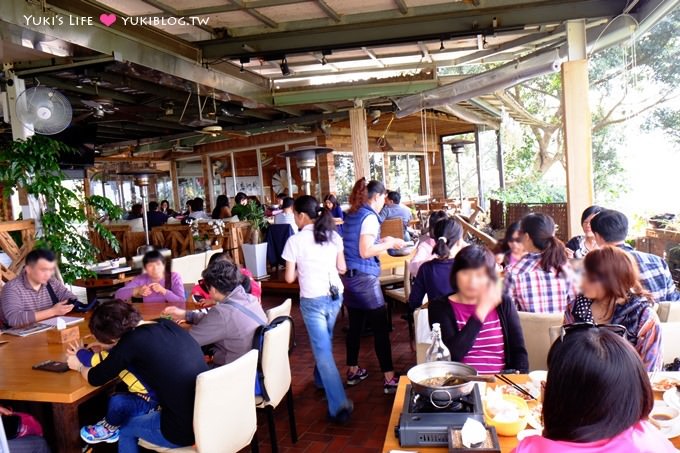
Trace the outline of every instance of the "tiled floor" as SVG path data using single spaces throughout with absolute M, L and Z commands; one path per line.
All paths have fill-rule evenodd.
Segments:
M 373 349 L 373 336 L 367 336 L 362 339 L 360 365 L 368 369 L 370 377 L 358 385 L 347 389 L 348 396 L 354 401 L 355 411 L 348 425 L 340 426 L 329 423 L 326 419 L 327 407 L 321 392 L 315 389 L 313 378 L 313 359 L 308 338 L 297 302 L 294 298 L 292 314 L 296 329 L 296 346 L 291 357 L 295 411 L 299 440 L 295 445 L 291 442 L 285 402 L 275 412 L 278 443 L 281 453 L 304 452 L 308 453 L 319 452 L 372 453 L 381 451 L 393 402 L 393 396 L 383 394 L 382 377 Z M 401 319 L 404 307 L 398 307 L 393 314 L 392 351 L 396 371 L 405 373 L 415 362 L 415 353 L 410 350 L 406 320 Z M 345 371 L 345 352 L 343 327 L 347 326 L 347 318 L 339 315 L 335 330 L 334 353 L 343 378 Z M 260 414 L 258 433 L 261 452 L 267 453 L 271 450 L 265 414 Z M 262 303 L 268 308 L 284 300 L 286 295 L 276 296 L 269 294 Z

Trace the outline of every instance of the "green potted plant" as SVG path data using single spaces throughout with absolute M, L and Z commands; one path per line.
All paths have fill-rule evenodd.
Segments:
M 247 268 L 253 273 L 254 278 L 261 278 L 267 275 L 266 267 L 267 243 L 262 241 L 262 235 L 268 224 L 264 214 L 264 209 L 251 199 L 246 206 L 245 214 L 241 217 L 251 225 L 250 244 L 243 244 L 242 248 Z
M 78 152 L 61 142 L 44 136 L 35 135 L 25 139 L 16 140 L 5 145 L 0 152 L 0 183 L 3 187 L 3 196 L 10 197 L 15 190 L 22 189 L 25 193 L 38 201 L 37 236 L 36 246 L 48 248 L 54 251 L 59 257 L 59 269 L 65 282 L 70 283 L 80 278 L 91 277 L 95 274 L 86 267 L 95 262 L 99 251 L 92 243 L 87 231 L 88 226 L 101 236 L 114 250 L 119 251 L 120 245 L 111 232 L 99 223 L 98 219 L 105 216 L 113 220 L 121 218 L 124 211 L 107 198 L 96 195 L 85 197 L 81 188 L 70 189 L 61 183 L 67 178 L 59 166 L 60 155 Z

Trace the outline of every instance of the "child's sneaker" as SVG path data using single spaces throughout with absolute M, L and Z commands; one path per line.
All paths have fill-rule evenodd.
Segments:
M 103 442 L 110 443 L 116 443 L 119 439 L 119 429 L 110 429 L 109 425 L 103 420 L 96 424 L 85 426 L 81 428 L 80 435 L 83 440 L 84 441 L 89 444 L 95 444 Z
M 389 381 L 385 379 L 383 389 L 384 387 L 384 393 L 387 394 L 392 394 L 396 392 L 398 385 L 398 378 L 395 374 Z
M 352 386 L 356 385 L 367 378 L 368 374 L 367 370 L 362 368 L 358 368 L 356 372 L 353 373 L 348 370 L 347 373 L 347 385 Z

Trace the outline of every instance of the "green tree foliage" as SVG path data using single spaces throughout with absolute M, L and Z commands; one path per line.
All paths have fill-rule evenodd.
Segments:
M 37 246 L 48 248 L 56 252 L 59 257 L 60 270 L 65 281 L 70 282 L 93 274 L 84 266 L 94 263 L 99 250 L 93 245 L 87 234 L 88 224 L 106 240 L 115 250 L 119 250 L 119 244 L 115 237 L 102 225 L 94 220 L 98 215 L 103 213 L 114 220 L 122 217 L 123 211 L 108 199 L 100 196 L 84 197 L 81 190 L 73 190 L 61 184 L 67 178 L 59 166 L 59 155 L 77 152 L 61 142 L 39 135 L 35 135 L 25 140 L 18 140 L 8 143 L 0 153 L 0 182 L 4 189 L 3 196 L 8 197 L 17 189 L 23 189 L 30 196 L 34 197 L 39 201 L 41 208 L 39 222 L 41 227 L 38 232 Z M 93 214 L 92 219 L 87 215 L 88 210 Z
M 680 8 L 676 10 L 637 41 L 610 48 L 590 57 L 589 68 L 593 142 L 592 146 L 595 193 L 599 201 L 606 202 L 615 199 L 625 190 L 624 169 L 620 161 L 620 151 L 625 145 L 624 141 L 626 122 L 639 116 L 646 118 L 643 130 L 662 129 L 672 139 L 680 144 L 680 113 L 667 103 L 679 95 L 680 71 Z M 503 94 L 512 113 L 523 122 L 525 131 L 522 143 L 506 149 L 506 178 L 508 189 L 500 196 L 511 201 L 547 202 L 559 198 L 564 189 L 553 187 L 544 176 L 557 164 L 565 165 L 562 126 L 561 78 L 558 73 L 541 77 L 509 89 Z

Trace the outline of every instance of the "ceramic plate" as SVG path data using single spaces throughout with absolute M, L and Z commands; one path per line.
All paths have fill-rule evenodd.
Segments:
M 663 397 L 663 401 L 670 406 L 680 411 L 680 393 L 675 389 L 671 389 L 664 392 Z

